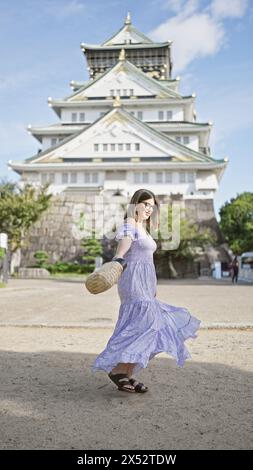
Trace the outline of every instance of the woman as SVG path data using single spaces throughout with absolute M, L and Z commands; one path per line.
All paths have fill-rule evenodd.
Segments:
M 129 208 L 124 218 L 124 223 L 118 230 L 115 238 L 119 241 L 115 257 L 122 257 L 127 261 L 127 266 L 120 276 L 118 283 L 118 291 L 121 302 L 118 319 L 114 331 L 105 348 L 96 359 L 92 367 L 93 372 L 99 369 L 107 371 L 110 379 L 117 385 L 119 390 L 134 393 L 145 393 L 149 388 L 132 378 L 132 374 L 147 366 L 149 361 L 158 353 L 165 352 L 174 357 L 181 368 L 184 364 L 185 360 L 191 357 L 184 344 L 185 340 L 190 337 L 195 338 L 195 333 L 201 322 L 196 318 L 191 316 L 187 309 L 172 306 L 156 299 L 156 289 L 157 281 L 155 268 L 152 255 L 158 246 L 150 234 L 151 227 L 157 230 L 159 225 L 159 204 L 153 192 L 143 189 L 136 191 L 131 199 Z M 144 229 L 146 224 L 148 232 Z

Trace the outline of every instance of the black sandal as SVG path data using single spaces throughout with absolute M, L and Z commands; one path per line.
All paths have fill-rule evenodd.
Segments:
M 148 387 L 143 384 L 144 383 L 139 382 L 136 380 L 132 378 L 130 379 L 129 380 L 130 384 L 134 386 L 135 388 L 135 392 L 140 393 L 144 393 L 148 391 Z
M 133 389 L 128 388 L 127 385 L 132 385 L 127 375 L 128 374 L 113 374 L 109 373 L 108 376 L 118 387 L 118 390 L 123 391 L 129 392 L 130 393 L 134 393 L 136 392 L 135 388 Z

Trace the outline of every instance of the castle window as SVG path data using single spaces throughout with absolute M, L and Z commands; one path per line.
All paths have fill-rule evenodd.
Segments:
M 165 174 L 165 182 L 168 183 L 172 183 L 172 172 L 168 171 L 166 171 Z
M 77 183 L 77 172 L 72 172 L 70 175 L 70 179 L 71 183 L 75 183 L 73 184 Z
M 156 172 L 156 183 L 162 183 L 163 181 L 163 172 Z
M 73 113 L 72 112 L 71 117 L 72 122 L 77 122 L 77 113 Z
M 84 182 L 86 183 L 90 183 L 90 173 L 89 172 L 85 172 L 84 175 Z
M 194 181 L 194 172 L 188 172 L 187 175 L 187 179 L 189 183 L 193 183 Z
M 183 136 L 183 141 L 184 145 L 185 145 L 189 144 L 190 138 L 189 140 L 189 136 Z
M 110 91 L 110 96 L 114 96 L 114 90 L 112 88 Z
M 85 120 L 85 113 L 83 112 L 81 112 L 79 118 L 80 122 L 84 122 Z
M 164 111 L 158 111 L 158 119 L 160 120 L 164 120 Z
M 140 183 L 141 182 L 140 179 L 141 179 L 140 176 L 141 175 L 140 172 L 135 172 L 134 175 L 134 183 Z
M 123 150 L 123 144 L 121 143 L 122 144 L 118 144 L 118 150 L 121 151 Z
M 180 183 L 185 183 L 186 181 L 186 174 L 185 172 L 181 172 L 180 171 L 179 176 Z
M 97 183 L 98 181 L 98 173 L 94 173 L 96 172 L 92 173 L 92 181 L 93 183 Z
M 137 118 L 140 120 L 144 119 L 143 118 L 143 112 L 142 111 L 138 111 L 137 114 Z
M 149 179 L 149 175 L 148 172 L 135 172 L 134 175 L 134 183 L 138 184 L 139 183 L 148 183 Z
M 53 173 L 42 173 L 41 176 L 41 180 L 42 184 L 49 183 L 47 182 L 53 183 L 55 180 L 55 174 Z M 35 179 L 32 180 L 35 181 Z
M 53 146 L 57 144 L 57 138 L 51 138 L 51 146 Z
M 111 151 L 115 151 L 115 146 L 116 148 L 115 144 L 110 144 Z
M 176 142 L 181 143 L 181 136 L 176 136 L 175 138 Z
M 139 143 L 135 143 L 135 150 L 138 151 L 140 150 L 140 144 Z
M 62 184 L 64 184 L 68 183 L 68 173 L 62 173 Z
M 143 172 L 142 175 L 142 182 L 144 183 L 148 183 L 149 177 L 149 176 L 148 172 Z
M 39 174 L 34 172 L 35 171 L 28 171 L 24 173 L 23 172 L 22 176 L 23 181 L 38 181 L 39 177 Z
M 94 144 L 94 151 L 96 151 L 96 153 L 99 149 L 99 144 Z
M 168 110 L 167 113 L 167 120 L 171 120 L 173 115 L 172 111 L 170 110 Z
M 108 144 L 103 144 L 103 151 L 107 151 L 108 149 Z
M 47 173 L 42 173 L 41 176 L 41 183 L 44 184 L 47 182 Z
M 133 96 L 134 94 L 134 90 L 132 89 L 130 89 L 130 96 Z
M 126 145 L 126 150 L 129 151 L 131 150 L 131 145 L 132 144 L 128 143 Z

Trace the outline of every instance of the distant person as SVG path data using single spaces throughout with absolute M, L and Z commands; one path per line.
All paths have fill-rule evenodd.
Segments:
M 236 282 L 237 284 L 238 280 L 239 267 L 239 263 L 237 257 L 237 256 L 235 256 L 231 264 L 232 274 L 232 283 Z

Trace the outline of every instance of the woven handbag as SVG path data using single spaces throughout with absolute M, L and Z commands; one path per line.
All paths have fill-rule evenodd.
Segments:
M 92 273 L 88 275 L 85 281 L 85 285 L 87 289 L 90 293 L 95 294 L 101 293 L 109 289 L 116 283 L 117 283 L 120 276 L 126 267 L 127 265 L 126 261 L 122 258 L 114 258 L 112 261 L 104 263 L 101 267 L 95 269 Z

